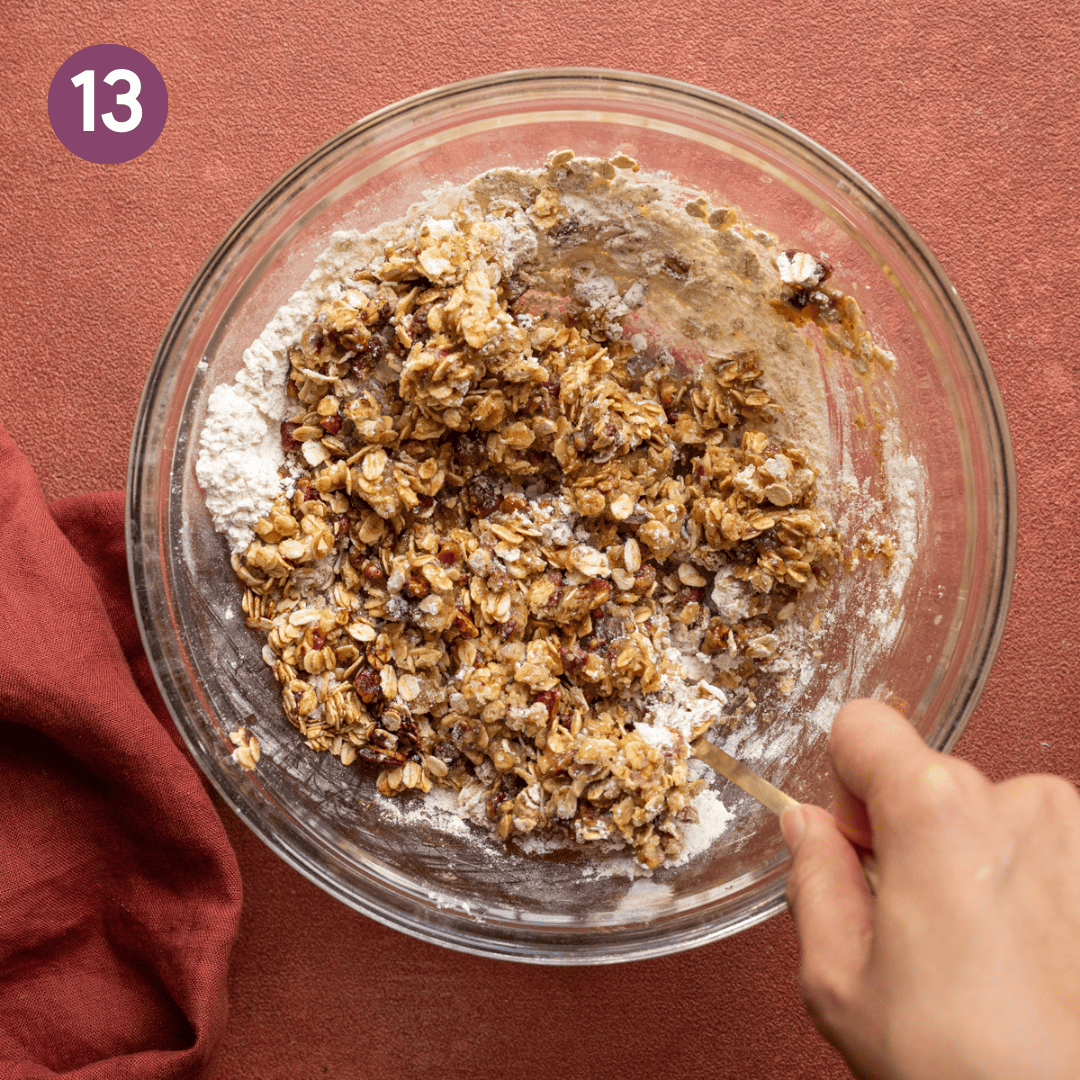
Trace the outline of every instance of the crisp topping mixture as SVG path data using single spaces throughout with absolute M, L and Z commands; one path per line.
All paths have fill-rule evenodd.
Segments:
M 287 347 L 289 413 L 281 424 L 283 489 L 233 559 L 249 625 L 267 634 L 263 656 L 280 684 L 285 715 L 310 748 L 372 772 L 381 795 L 451 787 L 464 814 L 504 838 L 528 834 L 624 845 L 648 868 L 678 855 L 702 780 L 689 776 L 687 743 L 719 719 L 723 705 L 753 705 L 753 689 L 783 649 L 783 632 L 803 596 L 829 576 L 840 554 L 839 536 L 817 500 L 818 472 L 806 449 L 777 435 L 778 404 L 765 386 L 759 348 L 706 351 L 692 364 L 628 326 L 648 287 L 589 270 L 563 275 L 565 291 L 554 292 L 544 253 L 565 252 L 582 228 L 570 183 L 611 184 L 617 170 L 637 170 L 629 157 L 583 164 L 564 151 L 536 175 L 526 198 L 465 198 L 433 214 L 413 214 L 397 233 L 350 267 Z M 767 273 L 742 263 L 776 304 L 831 306 L 827 265 L 804 253 L 778 253 Z M 689 729 L 653 723 L 677 693 L 698 700 Z M 694 272 L 676 251 L 663 270 L 676 286 Z M 703 198 L 684 207 L 693 219 L 710 215 Z M 725 209 L 711 227 L 729 230 L 736 215 Z

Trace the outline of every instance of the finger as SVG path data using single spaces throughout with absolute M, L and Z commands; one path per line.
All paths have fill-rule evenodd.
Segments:
M 876 801 L 882 788 L 892 779 L 924 766 L 937 756 L 924 742 L 912 725 L 898 712 L 880 701 L 858 700 L 842 706 L 833 723 L 829 744 L 834 794 L 833 811 L 837 826 L 848 839 L 866 849 L 874 849 L 871 803 Z
M 838 779 L 834 769 L 833 776 L 833 799 L 832 810 L 836 826 L 850 842 L 866 850 L 873 850 L 873 830 L 866 807 L 862 800 L 856 796 Z
M 953 872 L 963 871 L 955 856 L 971 845 L 959 843 L 980 831 L 990 783 L 971 765 L 929 749 L 913 726 L 901 714 L 880 702 L 863 700 L 844 705 L 834 721 L 829 746 L 835 795 L 834 812 L 839 830 L 854 842 L 875 852 L 886 874 L 892 856 L 903 856 L 910 872 L 912 861 L 925 869 L 937 863 L 929 857 L 949 852 Z
M 867 960 L 874 905 L 855 849 L 836 828 L 829 813 L 818 807 L 807 805 L 785 811 L 780 821 L 785 840 L 793 851 L 793 866 L 787 883 L 787 899 L 795 921 L 802 949 L 802 973 L 804 996 L 820 1021 L 833 1029 L 842 1024 L 842 1014 L 852 1007 L 852 998 Z

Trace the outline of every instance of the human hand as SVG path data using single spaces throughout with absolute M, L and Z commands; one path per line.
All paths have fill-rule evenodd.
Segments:
M 836 797 L 833 813 L 808 805 L 785 811 L 780 824 L 794 861 L 786 892 L 802 947 L 801 981 L 804 999 L 817 1028 L 840 1049 L 856 1076 L 866 1080 L 1072 1080 L 1080 1076 L 1080 794 L 1067 780 L 1048 776 L 1024 776 L 993 785 L 973 766 L 930 750 L 902 715 L 874 700 L 848 703 L 837 715 L 829 742 Z M 876 856 L 876 897 L 870 893 L 855 844 Z

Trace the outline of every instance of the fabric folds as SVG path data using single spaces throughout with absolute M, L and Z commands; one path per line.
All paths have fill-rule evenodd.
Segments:
M 226 1014 L 225 983 L 228 955 L 240 919 L 241 887 L 237 862 L 199 774 L 182 746 L 153 683 L 132 611 L 125 556 L 122 492 L 72 498 L 47 506 L 29 464 L 0 427 L 0 1077 L 35 1078 L 62 1074 L 72 1080 L 178 1079 L 199 1076 L 222 1033 Z

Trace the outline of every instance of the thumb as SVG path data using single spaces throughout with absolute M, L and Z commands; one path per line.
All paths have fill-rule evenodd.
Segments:
M 783 836 L 794 857 L 787 885 L 787 901 L 794 917 L 802 951 L 802 974 L 804 994 L 813 1012 L 821 1016 L 831 1014 L 844 996 L 844 988 L 853 988 L 867 960 L 873 912 L 873 903 L 857 852 L 837 828 L 830 814 L 818 806 L 804 805 L 786 810 L 780 821 Z

